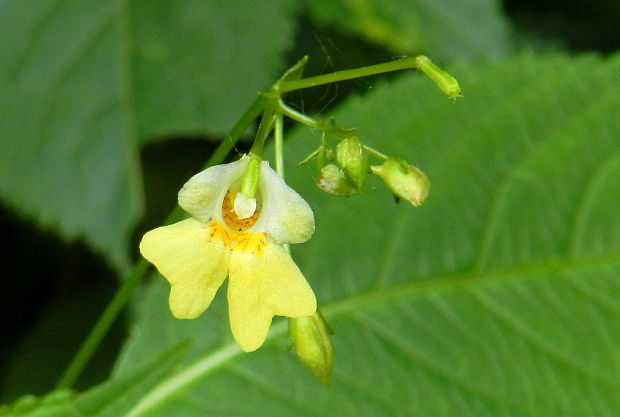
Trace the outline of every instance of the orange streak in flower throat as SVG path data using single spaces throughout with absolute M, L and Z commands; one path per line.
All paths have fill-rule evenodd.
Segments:
M 260 210 L 259 206 L 251 217 L 243 219 L 239 219 L 233 207 L 233 195 L 229 190 L 226 194 L 222 204 L 222 216 L 227 226 L 234 232 L 243 232 L 252 227 L 256 222 L 260 214 Z

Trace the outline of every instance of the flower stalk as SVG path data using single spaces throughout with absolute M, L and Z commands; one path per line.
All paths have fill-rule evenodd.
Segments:
M 280 83 L 278 90 L 281 94 L 292 91 L 358 78 L 408 69 L 420 69 L 420 64 L 427 65 L 430 61 L 427 56 L 421 62 L 418 57 L 408 57 L 389 62 L 352 69 L 339 71 L 327 74 L 291 81 L 284 81 Z

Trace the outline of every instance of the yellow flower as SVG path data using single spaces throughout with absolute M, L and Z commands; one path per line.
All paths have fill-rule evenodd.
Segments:
M 229 277 L 228 290 L 229 318 L 233 337 L 244 351 L 252 351 L 260 347 L 264 341 L 274 315 L 293 317 L 309 316 L 316 311 L 316 298 L 304 277 L 282 245 L 286 243 L 301 243 L 307 241 L 314 233 L 314 220 L 312 210 L 299 194 L 286 185 L 282 178 L 271 169 L 266 161 L 259 162 L 257 198 L 247 199 L 240 191 L 242 179 L 251 158 L 245 157 L 233 163 L 211 167 L 192 177 L 179 192 L 179 205 L 194 217 L 171 225 L 157 228 L 145 234 L 140 244 L 140 251 L 145 258 L 154 264 L 171 285 L 169 304 L 174 316 L 181 319 L 192 319 L 201 315 L 210 304 L 225 278 Z

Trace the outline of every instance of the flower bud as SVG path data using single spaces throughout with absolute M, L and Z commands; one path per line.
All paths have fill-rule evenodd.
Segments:
M 380 166 L 371 166 L 371 172 L 380 177 L 388 188 L 398 197 L 406 200 L 415 206 L 420 206 L 426 199 L 430 190 L 430 182 L 427 176 L 421 171 L 400 158 L 390 157 Z
M 350 180 L 358 189 L 360 191 L 366 176 L 368 167 L 367 156 L 360 139 L 356 136 L 352 135 L 344 139 L 337 145 L 336 152 L 336 158 L 338 165 L 344 172 Z
M 454 99 L 461 97 L 460 91 L 460 87 L 457 80 L 448 73 L 437 66 L 426 56 L 420 56 L 415 59 L 419 70 L 425 73 L 445 94 Z
M 329 385 L 329 377 L 332 371 L 333 357 L 332 346 L 328 336 L 329 330 L 321 314 L 317 311 L 312 315 L 299 318 L 293 318 L 289 319 L 289 338 L 293 348 L 302 362 L 308 367 L 315 377 L 319 379 L 325 386 Z
M 360 193 L 359 189 L 350 179 L 345 173 L 344 171 L 334 164 L 327 164 L 321 169 L 320 174 L 316 179 L 316 183 L 318 187 L 327 193 L 338 196 L 344 196 L 348 197 Z

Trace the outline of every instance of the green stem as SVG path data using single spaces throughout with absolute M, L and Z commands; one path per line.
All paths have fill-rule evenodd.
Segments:
M 56 389 L 69 388 L 75 383 L 95 351 L 117 316 L 130 298 L 131 294 L 149 268 L 150 264 L 142 258 L 134 267 L 130 274 L 125 280 L 114 296 L 80 348 L 80 349 L 56 385 Z
M 367 153 L 372 156 L 383 160 L 387 160 L 389 157 L 386 155 L 366 145 L 363 145 L 363 147 L 366 152 Z
M 254 141 L 252 146 L 250 150 L 250 154 L 256 155 L 262 158 L 263 152 L 263 147 L 266 140 L 269 134 L 273 128 L 274 122 L 274 114 L 275 110 L 271 101 L 264 109 L 261 117 L 261 121 Z
M 284 179 L 285 174 L 284 171 L 284 157 L 283 134 L 283 114 L 277 113 L 275 117 L 274 137 L 275 157 L 275 170 L 278 174 L 278 175 Z M 290 255 L 290 244 L 283 244 L 285 251 Z
M 278 174 L 284 179 L 284 161 L 283 157 L 284 153 L 283 144 L 283 115 L 278 113 L 275 117 L 274 137 L 275 155 L 275 169 Z
M 320 128 L 319 127 L 319 122 L 316 120 L 308 116 L 293 109 L 280 100 L 278 104 L 279 109 L 282 114 L 300 123 L 316 129 Z
M 292 91 L 347 80 L 374 75 L 406 69 L 418 69 L 417 57 L 406 58 L 390 62 L 341 71 L 321 75 L 297 80 L 287 81 L 280 81 L 278 90 L 281 94 Z
M 352 131 L 351 129 L 344 129 L 333 124 L 317 120 L 297 111 L 286 105 L 282 100 L 277 101 L 278 111 L 282 114 L 300 123 L 320 131 L 337 138 L 343 139 L 351 135 Z
M 262 113 L 267 103 L 267 101 L 262 97 L 258 97 L 250 107 L 242 116 L 213 153 L 205 165 L 206 167 L 220 163 L 223 161 L 256 118 Z
M 150 268 L 150 264 L 142 258 L 134 266 L 131 272 L 123 281 L 121 286 L 110 301 L 87 337 L 57 383 L 56 389 L 68 388 L 74 385 L 82 373 L 109 329 L 128 301 L 133 291 Z M 223 162 L 229 153 L 248 128 L 264 109 L 266 102 L 263 98 L 259 97 L 236 123 L 227 136 L 218 146 L 205 165 L 206 167 Z M 180 207 L 176 207 L 165 220 L 164 224 L 170 224 L 181 218 L 183 211 Z

